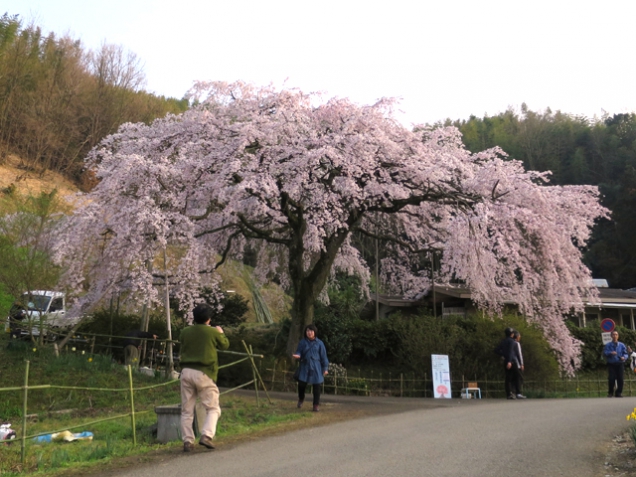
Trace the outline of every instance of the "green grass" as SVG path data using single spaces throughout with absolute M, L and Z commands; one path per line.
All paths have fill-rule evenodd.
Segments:
M 20 441 L 15 441 L 8 445 L 0 443 L 0 475 L 8 476 L 34 473 L 40 475 L 67 475 L 76 470 L 118 461 L 133 456 L 141 456 L 158 452 L 178 451 L 181 445 L 179 441 L 161 445 L 156 441 L 153 428 L 157 421 L 154 406 L 180 403 L 179 383 L 174 383 L 163 387 L 135 392 L 136 428 L 137 445 L 133 447 L 133 436 L 130 416 L 92 424 L 86 424 L 100 419 L 130 413 L 130 398 L 128 392 L 114 392 L 59 389 L 31 389 L 28 394 L 27 425 L 26 436 L 69 429 L 73 432 L 90 431 L 95 435 L 92 441 L 38 444 L 29 439 L 26 448 L 26 461 L 22 466 Z M 81 354 L 81 350 L 69 351 L 56 358 L 49 348 L 39 349 L 30 343 L 14 341 L 7 347 L 8 341 L 0 339 L 0 388 L 23 386 L 27 358 L 30 362 L 29 385 L 49 384 L 61 386 L 112 388 L 128 388 L 128 372 L 105 356 Z M 230 394 L 221 396 L 222 416 L 219 422 L 216 440 L 220 442 L 290 424 L 301 419 L 312 419 L 311 413 L 299 413 L 290 402 L 275 401 L 271 404 L 262 398 L 258 406 L 255 399 L 238 397 Z M 20 440 L 22 428 L 22 407 L 23 391 L 0 391 L 0 422 L 11 422 Z M 134 372 L 134 388 L 164 383 L 162 377 L 150 377 Z

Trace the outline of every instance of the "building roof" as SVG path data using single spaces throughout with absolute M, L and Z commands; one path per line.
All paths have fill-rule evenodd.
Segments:
M 585 303 L 589 307 L 607 307 L 636 308 L 636 291 L 600 287 L 602 288 L 597 288 L 599 295 L 599 303 Z M 428 299 L 406 299 L 398 295 L 386 295 L 380 294 L 378 299 L 381 304 L 394 307 L 405 307 L 422 306 L 428 304 L 434 293 L 430 289 L 425 297 Z M 438 285 L 434 285 L 435 293 L 441 295 L 440 298 L 447 296 L 460 299 L 465 299 L 469 300 L 473 297 L 471 291 L 466 287 L 454 285 Z M 376 300 L 375 294 L 371 294 L 371 302 Z M 512 304 L 514 301 L 504 300 L 504 303 Z

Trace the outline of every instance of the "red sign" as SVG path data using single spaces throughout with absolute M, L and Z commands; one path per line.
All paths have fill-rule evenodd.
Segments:
M 601 321 L 600 325 L 604 332 L 612 332 L 615 328 L 615 323 L 612 319 L 606 318 Z

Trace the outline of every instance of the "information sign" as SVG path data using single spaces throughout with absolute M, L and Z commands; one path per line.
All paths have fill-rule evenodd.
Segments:
M 605 345 L 610 342 L 612 341 L 611 334 L 611 332 L 603 332 L 602 335 L 602 339 L 603 345 Z
M 449 364 L 449 359 L 447 355 L 431 355 L 432 361 L 433 382 L 434 398 L 440 398 L 451 399 L 451 384 Z

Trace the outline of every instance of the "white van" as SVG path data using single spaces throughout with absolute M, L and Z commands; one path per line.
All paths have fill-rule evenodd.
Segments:
M 36 291 L 23 293 L 22 301 L 27 307 L 15 305 L 6 321 L 5 330 L 14 337 L 27 336 L 31 335 L 36 336 L 40 336 L 40 326 L 43 326 L 45 337 L 47 334 L 47 330 L 51 330 L 55 329 L 60 330 L 68 328 L 74 324 L 76 320 L 70 320 L 66 318 L 66 309 L 65 294 L 61 292 L 36 290 Z

